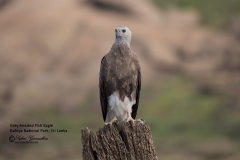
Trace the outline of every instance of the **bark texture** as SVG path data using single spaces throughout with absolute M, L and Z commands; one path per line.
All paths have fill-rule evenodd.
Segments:
M 83 160 L 157 160 L 155 149 L 153 145 L 152 134 L 151 136 L 150 126 L 137 122 L 134 123 L 130 122 L 123 124 L 119 124 L 115 121 L 112 125 L 108 125 L 103 127 L 99 129 L 95 135 L 87 128 L 82 129 Z

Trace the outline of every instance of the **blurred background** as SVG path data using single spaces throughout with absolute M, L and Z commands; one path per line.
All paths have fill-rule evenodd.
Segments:
M 150 127 L 152 132 L 155 147 L 160 160 L 240 160 L 240 34 L 240 0 L 130 0 L 113 1 L 101 0 L 20 0 L 0 0 L 0 159 L 73 159 L 81 159 L 81 127 L 90 127 L 95 133 L 103 124 L 98 92 L 98 79 L 101 59 L 110 49 L 114 41 L 114 29 L 119 25 L 125 25 L 129 27 L 133 34 L 131 46 L 133 51 L 137 54 L 141 62 L 142 72 L 142 88 L 137 118 L 143 118 Z M 8 141 L 10 134 L 10 124 L 19 124 L 38 123 L 53 124 L 53 129 L 67 129 L 68 133 L 36 133 L 35 136 L 45 136 L 50 138 L 46 141 L 41 141 L 37 144 L 15 144 Z

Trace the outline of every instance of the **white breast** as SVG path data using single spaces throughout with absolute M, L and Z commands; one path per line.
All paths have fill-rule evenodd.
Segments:
M 119 97 L 119 95 L 118 91 L 115 91 L 115 92 L 110 95 L 112 96 L 109 96 L 108 101 L 109 106 L 108 107 L 108 115 L 113 115 L 113 113 L 120 122 L 126 120 L 127 116 L 127 114 L 132 112 L 132 107 L 136 102 L 135 98 L 132 98 L 132 102 L 126 95 L 123 102 Z M 107 117 L 109 120 L 113 118 L 111 117 Z

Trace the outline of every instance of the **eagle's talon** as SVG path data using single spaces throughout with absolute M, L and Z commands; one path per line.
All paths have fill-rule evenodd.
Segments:
M 105 127 L 106 126 L 110 123 L 104 123 Z
M 114 124 L 110 123 L 104 123 L 104 126 L 109 127 L 110 127 Z
M 145 120 L 143 119 L 139 119 L 140 121 L 140 123 L 145 124 Z
M 115 118 L 109 122 L 105 122 L 104 125 L 106 126 L 110 125 L 111 126 L 116 120 L 117 122 L 117 123 L 119 122 L 115 119 L 117 118 Z
M 140 124 L 145 124 L 145 120 L 140 118 L 141 119 L 139 119 L 135 121 L 142 123 Z

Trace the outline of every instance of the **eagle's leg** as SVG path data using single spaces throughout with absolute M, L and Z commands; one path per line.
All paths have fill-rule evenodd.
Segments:
M 136 121 L 131 117 L 131 113 L 129 112 L 127 112 L 127 117 L 125 121 L 126 122 L 132 121 L 132 122 Z

